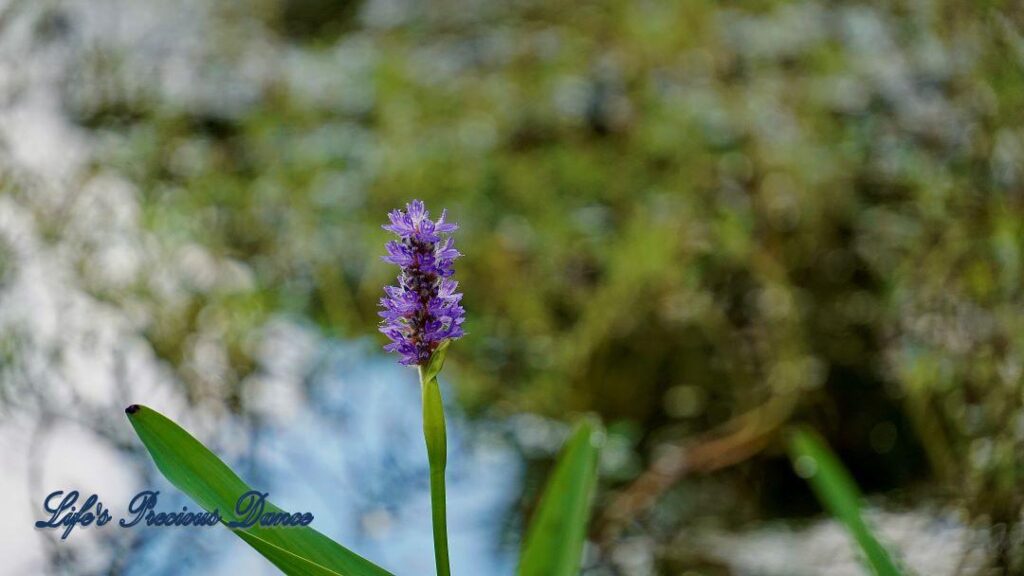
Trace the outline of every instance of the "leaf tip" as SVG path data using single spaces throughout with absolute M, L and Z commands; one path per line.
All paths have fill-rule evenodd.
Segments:
M 595 448 L 599 448 L 603 445 L 605 432 L 600 419 L 596 414 L 588 413 L 578 420 L 576 424 L 576 433 L 580 435 L 585 435 L 589 437 L 590 444 Z

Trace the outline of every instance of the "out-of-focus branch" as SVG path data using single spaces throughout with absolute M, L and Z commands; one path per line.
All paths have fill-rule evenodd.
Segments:
M 660 496 L 686 475 L 709 473 L 740 463 L 754 456 L 767 446 L 773 436 L 788 420 L 796 404 L 796 394 L 789 393 L 776 396 L 764 404 L 732 419 L 706 434 L 664 448 L 649 468 L 627 488 L 617 495 L 599 522 L 599 533 L 604 542 L 613 539 L 625 524 L 655 504 Z

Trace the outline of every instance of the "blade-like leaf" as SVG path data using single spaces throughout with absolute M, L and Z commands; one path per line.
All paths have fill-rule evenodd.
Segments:
M 233 530 L 240 538 L 263 555 L 272 563 L 280 569 L 284 574 L 291 575 L 324 576 L 342 576 L 340 573 L 330 570 L 323 566 L 312 562 L 259 538 L 245 530 Z
M 207 511 L 217 510 L 226 523 L 236 519 L 235 508 L 238 498 L 252 489 L 214 454 L 182 428 L 158 412 L 145 406 L 133 405 L 126 410 L 129 420 L 161 472 L 171 483 L 194 500 Z M 388 572 L 370 562 L 309 527 L 255 527 L 231 530 L 288 575 L 339 576 L 389 576 Z M 282 511 L 268 502 L 264 512 Z
M 901 572 L 863 519 L 861 513 L 861 496 L 855 482 L 821 437 L 812 430 L 799 428 L 792 431 L 789 440 L 789 452 L 798 474 L 806 478 L 820 501 L 831 514 L 843 523 L 864 553 L 865 564 L 876 576 L 900 576 Z
M 597 478 L 598 448 L 602 432 L 599 424 L 589 419 L 579 423 L 565 446 L 548 483 L 527 533 L 518 572 L 519 576 L 574 576 L 579 573 L 583 547 L 593 494 Z

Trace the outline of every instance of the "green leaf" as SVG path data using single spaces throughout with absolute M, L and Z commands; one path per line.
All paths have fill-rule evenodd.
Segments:
M 441 371 L 445 361 L 447 350 L 452 340 L 444 340 L 433 352 L 429 361 L 421 376 L 421 381 L 426 382 L 435 379 Z
M 435 377 L 421 382 L 423 410 L 423 431 L 431 469 L 437 469 L 443 472 L 446 466 L 447 454 L 446 425 L 443 404 L 438 383 Z
M 816 495 L 828 511 L 842 523 L 863 551 L 866 566 L 877 576 L 900 576 L 900 571 L 886 550 L 863 519 L 861 513 L 861 496 L 854 481 L 837 457 L 832 453 L 823 439 L 813 430 L 798 428 L 791 432 L 788 443 L 790 455 L 797 473 L 807 479 Z
M 342 576 L 341 574 L 290 552 L 280 547 L 261 539 L 245 530 L 233 530 L 240 538 L 258 551 L 285 574 L 291 575 L 326 576 Z
M 565 446 L 548 483 L 527 533 L 518 572 L 519 576 L 573 576 L 579 573 L 582 553 L 594 490 L 596 486 L 599 443 L 603 433 L 599 424 L 592 420 L 588 419 L 579 423 Z
M 161 472 L 171 483 L 194 500 L 206 511 L 217 510 L 226 523 L 236 519 L 235 505 L 241 495 L 251 490 L 228 466 L 186 431 L 158 412 L 145 406 L 133 405 L 126 410 L 129 420 Z M 309 527 L 263 527 L 258 525 L 244 529 L 231 529 L 234 533 L 273 563 L 287 575 L 340 576 L 389 576 L 388 572 L 370 562 Z M 282 512 L 268 502 L 264 512 Z

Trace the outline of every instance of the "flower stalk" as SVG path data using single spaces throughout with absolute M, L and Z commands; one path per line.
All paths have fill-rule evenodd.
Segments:
M 437 576 L 450 576 L 447 529 L 445 472 L 447 456 L 446 433 L 446 426 L 442 400 L 436 377 L 427 377 L 422 365 L 419 370 L 421 382 L 423 409 L 423 428 L 429 464 L 433 538 L 435 554 L 436 572 Z
M 442 368 L 448 344 L 463 335 L 462 325 L 465 315 L 457 282 L 450 277 L 454 274 L 454 260 L 460 255 L 454 247 L 450 234 L 458 228 L 455 224 L 447 222 L 444 210 L 436 222 L 431 220 L 423 202 L 414 200 L 408 204 L 405 211 L 396 210 L 389 213 L 390 224 L 382 227 L 397 235 L 398 239 L 387 243 L 385 261 L 401 267 L 397 286 L 385 286 L 385 296 L 380 300 L 382 322 L 379 330 L 391 340 L 384 350 L 399 353 L 401 364 L 417 366 L 420 380 L 423 406 L 423 429 L 429 464 L 433 536 L 437 576 L 450 576 L 446 513 L 445 473 L 447 454 L 445 417 L 437 376 Z

